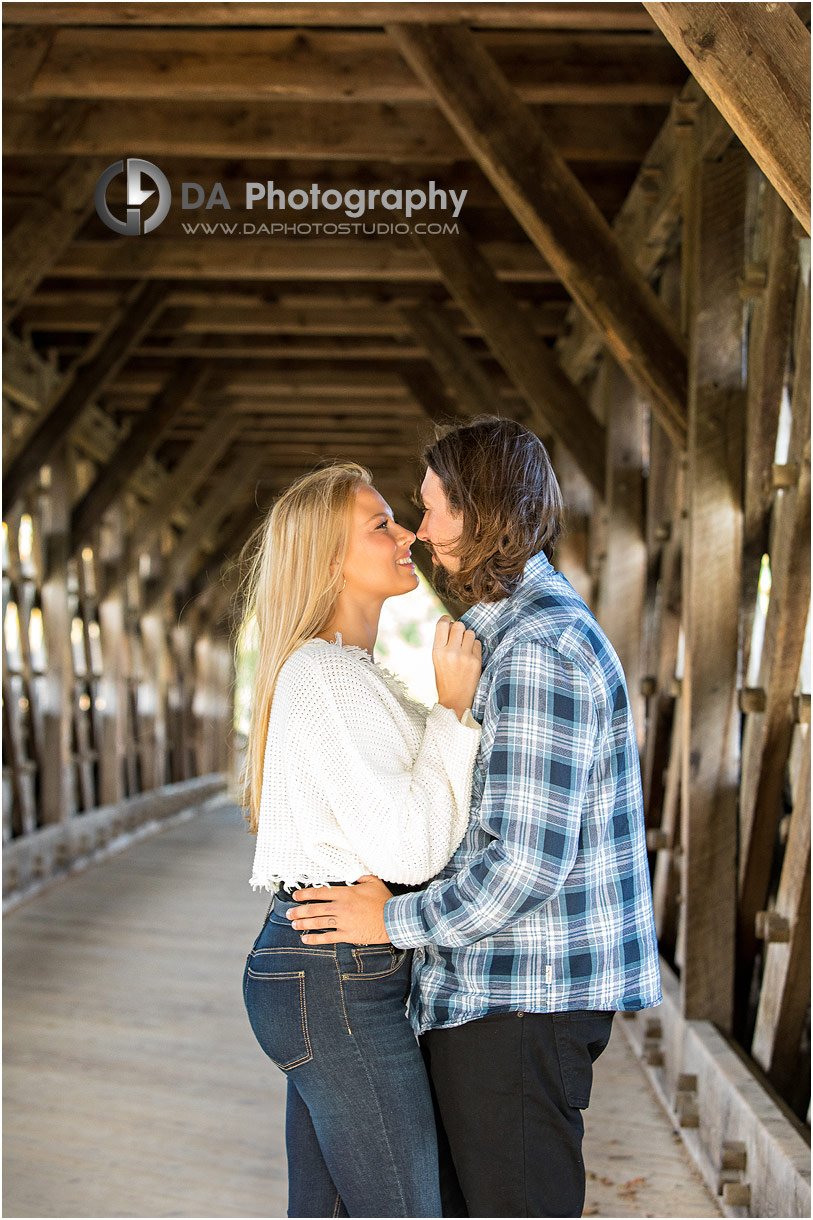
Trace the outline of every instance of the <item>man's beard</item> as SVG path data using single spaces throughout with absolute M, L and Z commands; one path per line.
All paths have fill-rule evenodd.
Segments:
M 424 541 L 424 545 L 432 564 L 432 580 L 436 590 L 441 597 L 445 595 L 453 597 L 455 596 L 451 580 L 453 574 L 441 563 L 433 546 Z

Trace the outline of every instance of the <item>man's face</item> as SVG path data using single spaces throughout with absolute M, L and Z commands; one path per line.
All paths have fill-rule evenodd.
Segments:
M 434 562 L 450 572 L 459 571 L 460 563 L 458 557 L 449 553 L 449 548 L 454 546 L 461 536 L 463 525 L 462 514 L 455 514 L 450 510 L 442 484 L 433 470 L 428 468 L 422 483 L 420 493 L 424 511 L 423 517 L 416 536 L 429 547 Z

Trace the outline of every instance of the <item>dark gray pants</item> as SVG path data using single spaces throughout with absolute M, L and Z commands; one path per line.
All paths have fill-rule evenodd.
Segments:
M 432 1084 L 438 1125 L 443 1215 L 451 1217 L 573 1217 L 582 1215 L 585 1192 L 585 1171 L 582 1157 L 583 1121 L 581 1111 L 589 1105 L 593 1064 L 609 1042 L 614 1012 L 578 1010 L 569 1012 L 497 1014 L 456 1027 L 429 1031 L 420 1040 Z

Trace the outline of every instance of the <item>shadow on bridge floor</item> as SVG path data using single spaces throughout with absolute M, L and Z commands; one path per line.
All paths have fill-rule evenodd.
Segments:
M 234 806 L 222 806 L 132 846 L 125 853 L 68 879 L 10 913 L 4 921 L 4 1215 L 10 1217 L 279 1217 L 285 1215 L 284 1080 L 257 1048 L 243 1012 L 240 987 L 244 960 L 265 913 L 265 896 L 252 893 L 247 883 L 253 845 Z M 714 1216 L 722 1214 L 700 1180 L 618 1028 L 597 1065 L 592 1104 L 586 1115 L 587 1216 Z

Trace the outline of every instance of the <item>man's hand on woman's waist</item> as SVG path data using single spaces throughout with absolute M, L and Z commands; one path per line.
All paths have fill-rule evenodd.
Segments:
M 304 944 L 346 943 L 359 944 L 380 944 L 390 942 L 383 916 L 385 903 L 393 896 L 385 884 L 375 876 L 365 874 L 354 885 L 331 889 L 332 899 L 324 900 L 325 887 L 294 890 L 294 897 L 298 903 L 320 902 L 318 906 L 299 905 L 287 911 L 286 916 L 292 921 L 293 927 L 302 933 L 301 938 Z

